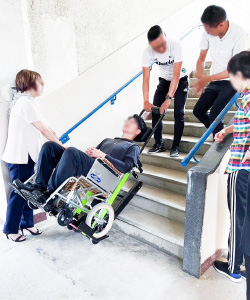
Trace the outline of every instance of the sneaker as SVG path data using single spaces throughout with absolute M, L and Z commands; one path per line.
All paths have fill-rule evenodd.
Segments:
M 172 147 L 170 153 L 170 157 L 179 157 L 179 151 L 178 147 Z
M 154 144 L 153 148 L 150 149 L 149 148 L 148 153 L 157 153 L 166 151 L 166 149 L 164 143 L 162 144 Z
M 247 271 L 243 270 L 241 272 L 241 276 L 245 281 L 246 279 L 246 272 Z
M 241 281 L 242 279 L 240 272 L 239 274 L 231 273 L 228 269 L 228 264 L 227 262 L 215 261 L 213 267 L 214 265 L 215 270 L 220 273 L 224 275 L 230 279 L 232 281 L 236 283 Z

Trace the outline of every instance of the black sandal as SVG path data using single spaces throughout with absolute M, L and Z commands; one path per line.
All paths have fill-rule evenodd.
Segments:
M 20 227 L 22 233 L 23 235 L 23 231 L 24 229 L 31 233 L 33 235 L 38 235 L 42 234 L 42 230 L 41 232 L 38 228 L 37 231 L 35 233 L 30 230 L 27 228 L 22 228 Z
M 15 239 L 13 239 L 10 237 L 11 240 L 15 242 L 22 242 L 26 240 L 26 238 L 22 240 L 19 240 L 23 237 L 25 236 L 23 234 L 21 235 Z M 9 234 L 6 234 L 7 239 L 9 239 Z

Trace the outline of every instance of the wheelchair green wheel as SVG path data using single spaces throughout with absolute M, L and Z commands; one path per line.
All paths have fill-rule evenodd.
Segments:
M 112 226 L 114 221 L 114 212 L 113 207 L 106 203 L 102 203 L 95 205 L 92 209 L 88 214 L 86 220 L 86 224 L 90 227 L 96 231 L 93 235 L 93 237 L 97 239 L 102 237 L 106 235 L 108 233 Z

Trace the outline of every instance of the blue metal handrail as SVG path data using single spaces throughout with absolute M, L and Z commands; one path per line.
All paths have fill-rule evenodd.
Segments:
M 142 74 L 142 71 L 141 71 L 137 74 L 125 84 L 110 96 L 94 109 L 78 122 L 66 132 L 61 136 L 59 140 L 64 144 L 65 143 L 70 139 L 69 136 L 69 134 L 85 121 L 90 117 L 102 107 L 107 103 L 108 103 L 110 100 L 112 105 L 115 103 L 116 97 L 120 92 L 130 84 L 138 77 Z
M 217 117 L 206 131 L 195 145 L 190 151 L 185 158 L 181 161 L 181 165 L 184 167 L 186 167 L 192 158 L 198 163 L 198 161 L 195 157 L 196 152 L 197 152 L 207 139 L 217 126 L 224 118 L 224 117 L 232 106 L 235 104 L 237 107 L 237 101 L 238 99 L 241 95 L 241 93 L 236 93 L 231 99 L 229 102 Z
M 141 71 L 138 73 L 131 79 L 115 92 L 110 96 L 94 109 L 78 122 L 62 135 L 59 139 L 63 144 L 67 142 L 70 138 L 69 139 L 69 134 L 84 122 L 102 107 L 107 103 L 110 101 L 112 105 L 115 103 L 116 97 L 121 91 L 129 85 L 144 72 Z M 193 31 L 197 28 L 199 28 L 201 24 L 200 22 L 199 22 L 189 30 L 182 36 L 181 36 L 179 40 L 181 41 Z M 152 65 L 153 65 L 152 63 L 151 67 L 152 69 Z

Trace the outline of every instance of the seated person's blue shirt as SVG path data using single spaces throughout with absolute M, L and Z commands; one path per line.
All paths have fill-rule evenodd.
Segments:
M 119 138 L 111 139 L 107 138 L 102 141 L 96 148 L 100 150 L 105 153 L 106 153 L 106 157 L 120 172 L 125 173 L 129 172 L 135 166 L 136 166 L 139 158 L 140 152 L 138 145 L 135 144 L 131 141 L 127 139 Z

